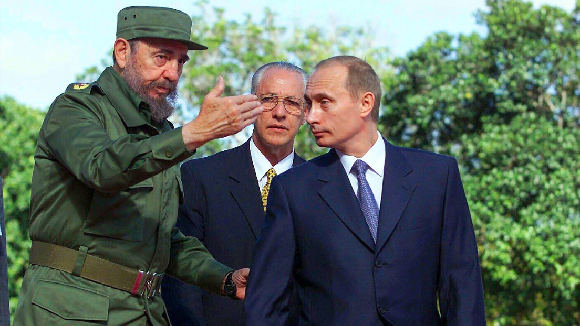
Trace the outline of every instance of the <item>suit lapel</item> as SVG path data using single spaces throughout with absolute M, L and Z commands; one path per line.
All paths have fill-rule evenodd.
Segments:
M 338 217 L 354 235 L 372 251 L 374 251 L 375 246 L 358 201 L 342 165 L 335 151 L 332 150 L 326 155 L 328 159 L 324 167 L 319 170 L 318 179 L 326 183 L 320 188 L 319 193 L 322 198 Z
M 303 157 L 298 156 L 295 152 L 294 155 L 292 167 L 294 167 L 304 162 L 306 161 L 302 158 Z
M 231 180 L 230 193 L 239 206 L 247 221 L 256 239 L 259 237 L 262 224 L 264 219 L 264 215 L 259 188 L 256 178 L 255 172 L 251 158 L 249 144 L 249 140 L 238 148 L 239 152 L 238 155 L 234 155 L 235 162 L 233 162 L 229 175 Z
M 261 194 L 256 178 L 255 171 L 251 157 L 250 150 L 250 139 L 236 149 L 238 152 L 233 155 L 235 161 L 231 164 L 232 168 L 229 173 L 229 177 L 232 181 L 230 189 L 230 192 L 240 208 L 246 219 L 250 227 L 252 232 L 256 239 L 260 236 L 261 229 L 264 219 L 264 212 L 262 207 Z M 303 163 L 304 159 L 295 154 L 293 161 L 293 166 Z
M 412 173 L 412 168 L 398 148 L 390 144 L 384 139 L 386 146 L 386 158 L 379 218 L 379 222 L 376 247 L 378 252 L 381 250 L 394 230 L 412 195 L 416 186 L 417 182 Z

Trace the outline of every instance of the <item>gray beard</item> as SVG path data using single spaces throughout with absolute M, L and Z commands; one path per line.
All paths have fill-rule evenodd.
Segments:
M 177 82 L 171 82 L 166 80 L 160 81 L 154 81 L 148 84 L 145 84 L 139 73 L 135 63 L 133 59 L 130 59 L 121 74 L 124 80 L 126 81 L 130 88 L 140 96 L 142 100 L 149 104 L 151 117 L 156 123 L 161 123 L 166 119 L 173 114 L 175 104 L 178 98 L 177 87 Z M 156 87 L 164 87 L 169 89 L 169 94 L 166 96 L 161 96 L 156 99 L 148 95 L 148 91 Z

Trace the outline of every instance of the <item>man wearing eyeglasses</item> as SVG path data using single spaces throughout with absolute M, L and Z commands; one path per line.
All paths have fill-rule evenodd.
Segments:
M 305 161 L 294 153 L 293 143 L 299 128 L 305 121 L 304 92 L 308 76 L 304 70 L 286 62 L 272 62 L 261 67 L 253 74 L 251 92 L 258 96 L 265 111 L 255 121 L 252 137 L 242 145 L 202 159 L 192 160 L 183 164 L 181 168 L 185 200 L 180 210 L 177 226 L 184 234 L 197 237 L 217 260 L 233 268 L 250 266 L 255 242 L 260 234 L 270 183 L 273 177 Z M 162 286 L 162 293 L 173 325 L 245 325 L 245 314 L 242 302 L 222 299 L 197 288 L 166 277 Z M 289 310 L 294 311 L 295 304 L 291 301 Z M 297 317 L 291 312 L 291 319 Z

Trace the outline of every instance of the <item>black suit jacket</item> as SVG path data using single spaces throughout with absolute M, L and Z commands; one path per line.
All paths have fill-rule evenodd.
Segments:
M 205 158 L 188 161 L 181 166 L 182 180 L 185 200 L 180 209 L 177 226 L 184 234 L 197 237 L 218 261 L 236 269 L 250 266 L 256 240 L 259 236 L 264 217 L 260 191 L 250 153 L 250 140 L 239 146 Z M 243 302 L 211 294 L 195 287 L 167 277 L 162 284 L 162 295 L 165 301 L 171 322 L 174 326 L 187 325 L 245 325 L 245 316 Z M 295 155 L 293 165 L 301 164 L 305 160 Z
M 301 307 L 299 325 L 348 325 L 367 326 L 386 325 L 409 326 L 446 325 L 485 326 L 482 283 L 476 243 L 473 228 L 456 161 L 452 158 L 423 151 L 392 146 L 385 141 L 386 155 L 377 240 L 375 244 L 342 164 L 334 150 L 299 166 L 274 179 L 271 185 L 268 208 L 261 236 L 256 245 L 245 301 L 249 325 L 262 326 L 284 325 L 288 316 L 288 290 L 292 277 L 296 286 Z M 440 304 L 441 317 L 438 312 L 437 296 Z

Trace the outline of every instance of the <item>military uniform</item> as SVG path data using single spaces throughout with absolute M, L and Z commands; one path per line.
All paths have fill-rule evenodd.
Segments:
M 184 145 L 180 128 L 174 129 L 168 121 L 158 124 L 151 120 L 148 105 L 134 92 L 114 69 L 108 67 L 96 82 L 91 84 L 72 84 L 50 107 L 39 134 L 32 185 L 30 237 L 34 241 L 78 250 L 82 266 L 83 253 L 136 270 L 167 274 L 219 294 L 224 277 L 231 269 L 215 261 L 198 239 L 183 236 L 175 227 L 179 202 L 183 199 L 179 163 L 191 155 Z M 163 303 L 159 294 L 148 298 L 146 291 L 142 297 L 57 269 L 32 264 L 26 273 L 15 318 L 14 325 L 146 325 L 167 325 Z M 81 268 L 78 259 L 74 263 L 78 275 Z M 104 275 L 105 279 L 116 277 Z

